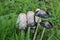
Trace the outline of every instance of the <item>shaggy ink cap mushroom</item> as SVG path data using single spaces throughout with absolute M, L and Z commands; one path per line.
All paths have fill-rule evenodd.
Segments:
M 37 9 L 35 13 L 35 17 L 36 16 L 43 18 L 48 18 L 49 17 L 49 13 L 44 11 L 40 9 Z
M 27 14 L 27 22 L 29 27 L 34 28 L 35 26 L 34 16 L 34 12 L 32 11 L 28 11 Z
M 24 30 L 27 26 L 27 21 L 26 14 L 24 13 L 20 13 L 17 19 L 17 24 L 19 24 L 19 28 L 20 30 Z
M 41 20 L 40 25 L 46 28 L 52 28 L 52 23 L 48 21 L 42 21 Z

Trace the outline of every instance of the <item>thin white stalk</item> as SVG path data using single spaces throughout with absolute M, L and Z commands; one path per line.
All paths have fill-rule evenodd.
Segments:
M 24 30 L 21 30 L 21 40 L 24 40 L 25 34 Z
M 37 27 L 35 31 L 35 33 L 33 39 L 34 40 L 36 40 L 36 37 L 38 28 L 39 24 L 38 26 L 39 22 L 39 19 L 41 18 L 39 18 L 37 23 Z
M 44 35 L 45 29 L 44 27 L 43 30 L 40 40 L 42 40 Z
M 27 32 L 26 36 L 26 40 L 30 40 L 30 28 L 29 26 Z
M 30 27 L 28 27 L 28 36 L 27 34 L 28 40 L 30 40 Z

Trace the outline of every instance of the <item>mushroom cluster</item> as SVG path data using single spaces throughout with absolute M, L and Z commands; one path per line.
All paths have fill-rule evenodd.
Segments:
M 26 30 L 24 29 L 28 27 L 32 28 L 36 28 L 36 32 L 35 32 L 33 40 L 35 40 L 37 31 L 38 27 L 37 29 L 38 24 L 39 24 L 46 28 L 51 28 L 52 26 L 51 22 L 43 20 L 40 19 L 43 18 L 48 18 L 50 16 L 49 13 L 48 13 L 45 11 L 40 9 L 36 9 L 35 13 L 32 11 L 28 11 L 27 14 L 23 13 L 20 13 L 17 20 L 17 24 L 19 24 L 19 29 L 22 30 L 20 29 Z

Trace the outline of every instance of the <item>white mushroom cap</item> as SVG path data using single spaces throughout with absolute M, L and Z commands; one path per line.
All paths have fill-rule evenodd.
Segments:
M 35 25 L 34 22 L 35 24 L 34 19 L 34 12 L 30 11 L 28 11 L 27 14 L 28 26 L 34 26 Z
M 19 23 L 19 29 L 25 29 L 27 26 L 27 21 L 26 14 L 24 13 L 20 13 L 17 20 L 17 23 Z

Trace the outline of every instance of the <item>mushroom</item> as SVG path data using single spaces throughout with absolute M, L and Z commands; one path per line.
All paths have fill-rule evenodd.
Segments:
M 35 16 L 39 18 L 37 22 L 36 21 L 37 25 L 35 32 L 33 39 L 33 40 L 37 39 L 36 38 L 38 27 L 39 22 L 41 22 L 41 18 L 48 18 L 50 15 L 49 16 L 48 12 L 46 12 L 38 8 L 35 13 Z
M 24 13 L 20 13 L 17 20 L 17 24 L 19 24 L 19 29 L 25 29 L 27 26 L 27 21 L 26 14 Z
M 41 25 L 44 27 L 45 27 L 43 30 L 40 40 L 42 40 L 45 30 L 46 27 L 47 28 L 52 28 L 52 23 L 48 21 L 44 20 L 45 21 L 41 21 L 40 24 Z
M 31 27 L 35 26 L 34 25 L 34 12 L 30 11 L 28 11 L 27 14 L 27 21 L 28 19 L 27 23 L 28 21 L 28 26 Z
M 32 11 L 28 11 L 27 14 L 27 21 L 28 27 L 28 31 L 27 35 L 29 35 L 28 37 L 30 38 L 30 29 L 33 28 L 35 29 L 35 25 L 34 16 L 34 12 Z
M 40 9 L 38 9 L 37 8 L 36 13 L 35 15 L 42 18 L 48 18 L 50 16 L 48 12 L 45 11 Z
M 27 26 L 27 21 L 26 14 L 24 13 L 20 13 L 17 19 L 17 24 L 19 24 L 19 30 L 22 30 L 20 31 L 21 33 L 21 40 L 25 40 L 24 39 L 25 32 L 24 31 Z M 22 39 L 22 37 L 23 37 L 23 38 Z
M 41 21 L 40 24 L 41 25 L 46 28 L 52 28 L 52 23 L 48 21 L 44 20 L 46 21 Z

